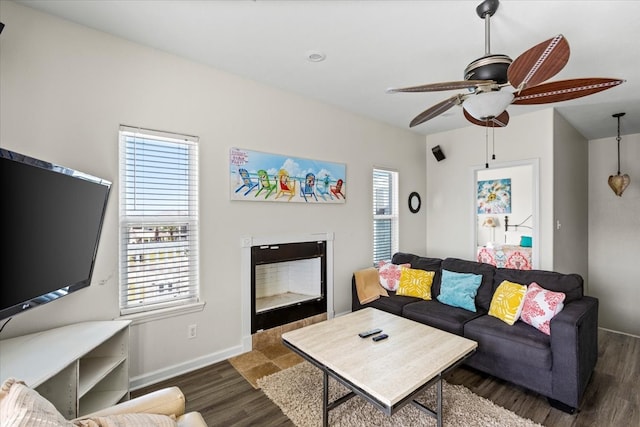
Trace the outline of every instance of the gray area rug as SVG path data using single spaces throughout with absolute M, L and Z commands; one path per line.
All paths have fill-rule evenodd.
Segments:
M 257 381 L 260 388 L 283 412 L 295 424 L 301 427 L 320 426 L 322 422 L 322 372 L 307 362 L 304 362 L 287 369 L 262 378 Z M 499 406 L 486 399 L 476 395 L 464 386 L 443 382 L 443 425 L 448 426 L 491 426 L 500 427 L 515 426 L 532 427 L 540 425 Z M 435 426 L 437 420 L 410 404 L 405 406 L 390 418 L 361 398 L 357 396 L 329 412 L 330 425 L 346 427 L 357 426 Z M 431 408 L 435 408 L 435 387 L 431 387 L 419 394 L 416 399 Z M 331 401 L 347 393 L 347 388 L 330 378 L 330 397 Z

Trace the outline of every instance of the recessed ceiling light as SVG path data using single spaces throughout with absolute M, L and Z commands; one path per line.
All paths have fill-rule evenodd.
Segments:
M 320 51 L 314 50 L 306 52 L 306 57 L 309 62 L 320 62 L 325 60 L 326 58 L 326 54 Z

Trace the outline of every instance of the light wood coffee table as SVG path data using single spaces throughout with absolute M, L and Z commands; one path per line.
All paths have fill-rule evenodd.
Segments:
M 368 308 L 285 333 L 282 338 L 285 345 L 322 370 L 323 374 L 323 425 L 328 426 L 329 411 L 354 396 L 359 395 L 389 416 L 408 403 L 412 403 L 428 414 L 436 418 L 438 427 L 442 426 L 442 376 L 474 352 L 477 346 L 476 342 L 417 322 L 372 308 Z M 432 384 L 437 387 L 437 408 L 432 409 L 414 400 L 415 395 Z M 333 402 L 328 402 L 329 388 L 329 375 L 352 391 Z M 360 338 L 358 333 L 380 327 L 390 337 L 375 343 L 371 337 Z

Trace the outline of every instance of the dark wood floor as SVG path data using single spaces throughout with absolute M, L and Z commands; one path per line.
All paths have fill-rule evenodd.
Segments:
M 449 382 L 464 385 L 476 393 L 520 415 L 546 426 L 621 426 L 640 426 L 640 338 L 599 330 L 599 359 L 593 376 L 589 384 L 580 409 L 575 415 L 569 415 L 550 407 L 544 397 L 465 367 L 456 368 L 447 378 Z M 255 390 L 228 362 L 224 361 L 196 371 L 132 392 L 133 397 L 167 386 L 178 385 L 187 397 L 187 409 L 201 412 L 209 426 L 289 426 L 293 425 L 271 401 L 259 390 Z

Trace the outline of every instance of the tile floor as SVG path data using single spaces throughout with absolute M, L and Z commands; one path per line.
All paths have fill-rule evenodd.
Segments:
M 302 358 L 284 346 L 281 341 L 281 337 L 282 333 L 325 320 L 326 320 L 326 314 L 322 314 L 313 317 L 273 328 L 265 331 L 262 331 L 252 335 L 252 351 L 227 359 L 231 364 L 253 387 L 257 389 L 257 380 L 263 377 L 295 365 L 303 361 Z

